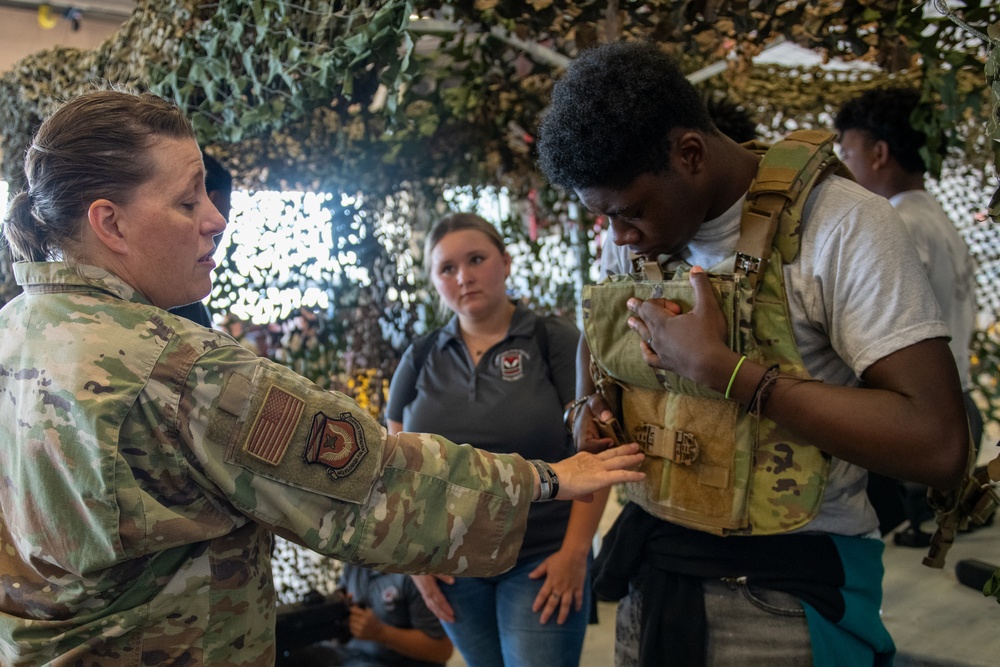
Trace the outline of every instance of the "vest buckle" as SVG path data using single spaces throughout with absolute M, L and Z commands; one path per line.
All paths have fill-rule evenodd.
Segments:
M 685 431 L 675 431 L 674 456 L 670 458 L 675 462 L 682 465 L 689 465 L 693 464 L 700 454 L 700 448 L 693 434 Z
M 736 255 L 735 267 L 736 271 L 742 271 L 745 275 L 756 274 L 759 272 L 762 261 L 762 258 L 754 257 L 742 252 L 738 252 Z
M 664 428 L 655 424 L 641 423 L 632 429 L 632 436 L 647 455 L 667 459 L 677 464 L 688 466 L 696 461 L 700 453 L 700 447 L 692 433 L 684 431 L 677 431 Z
M 652 448 L 656 440 L 656 431 L 661 429 L 651 424 L 642 423 L 634 431 L 633 436 L 636 443 L 641 445 L 644 450 L 648 450 Z

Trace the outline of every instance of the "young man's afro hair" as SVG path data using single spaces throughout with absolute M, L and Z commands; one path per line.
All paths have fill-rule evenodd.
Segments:
M 618 188 L 626 186 L 643 173 L 657 173 L 669 168 L 669 133 L 676 127 L 714 132 L 714 127 L 699 94 L 686 78 L 673 59 L 652 42 L 616 42 L 584 51 L 573 61 L 553 89 L 551 105 L 544 114 L 539 133 L 539 167 L 551 183 L 571 190 L 597 186 Z

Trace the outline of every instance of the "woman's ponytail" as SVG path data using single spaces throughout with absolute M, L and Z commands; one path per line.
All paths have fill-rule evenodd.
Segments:
M 8 244 L 12 251 L 15 260 L 40 261 L 45 261 L 48 257 L 50 246 L 45 234 L 33 212 L 31 197 L 27 191 L 21 191 L 11 200 L 4 218 L 3 232 Z

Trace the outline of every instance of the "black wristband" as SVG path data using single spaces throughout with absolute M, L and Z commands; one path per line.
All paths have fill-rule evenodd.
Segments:
M 558 476 L 549 464 L 540 460 L 534 459 L 529 461 L 536 470 L 539 476 L 540 488 L 539 497 L 536 502 L 544 502 L 553 500 L 557 497 L 559 489 L 559 483 Z

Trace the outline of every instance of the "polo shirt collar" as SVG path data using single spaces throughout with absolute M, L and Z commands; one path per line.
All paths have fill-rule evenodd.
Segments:
M 506 339 L 514 337 L 530 337 L 534 334 L 533 311 L 519 300 L 512 300 L 515 306 L 515 310 L 513 314 Z M 442 333 L 435 343 L 439 349 L 443 349 L 453 340 L 460 340 L 460 325 L 457 315 L 453 315 L 451 319 L 442 327 Z

